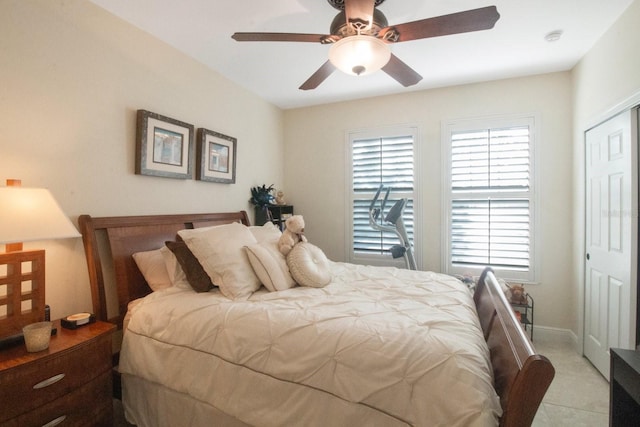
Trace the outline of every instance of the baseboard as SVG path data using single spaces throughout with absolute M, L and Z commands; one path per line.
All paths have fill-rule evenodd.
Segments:
M 566 343 L 570 344 L 577 349 L 578 345 L 578 337 L 574 332 L 568 329 L 564 329 L 541 326 L 535 326 L 534 331 L 534 338 L 533 343 L 540 342 L 551 343 L 555 342 L 560 343 Z

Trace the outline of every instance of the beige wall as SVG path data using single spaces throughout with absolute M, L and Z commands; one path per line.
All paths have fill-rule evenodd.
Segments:
M 576 237 L 574 252 L 575 279 L 573 281 L 578 301 L 583 301 L 585 226 L 584 208 L 585 204 L 584 167 L 585 158 L 584 149 L 584 132 L 601 121 L 635 104 L 640 104 L 640 20 L 640 1 L 634 1 L 617 22 L 598 42 L 572 71 L 574 113 L 574 180 L 575 184 L 574 201 L 574 233 Z M 582 337 L 582 327 L 583 305 L 578 303 L 578 310 L 573 327 Z
M 420 196 L 424 209 L 421 259 L 424 269 L 439 270 L 441 259 L 441 124 L 444 120 L 516 113 L 540 113 L 543 138 L 540 147 L 540 283 L 527 288 L 536 299 L 536 324 L 579 331 L 580 292 L 584 218 L 582 133 L 586 126 L 640 90 L 640 28 L 640 5 L 637 0 L 572 73 L 560 73 L 440 89 L 281 112 L 198 63 L 83 0 L 4 0 L 0 5 L 0 179 L 21 178 L 25 186 L 49 188 L 72 220 L 82 213 L 113 215 L 249 209 L 249 187 L 260 184 L 286 185 L 287 198 L 307 220 L 307 236 L 336 260 L 345 260 L 345 135 L 346 131 L 404 124 L 417 126 L 422 155 Z M 135 111 L 143 108 L 238 138 L 238 177 L 235 186 L 134 175 Z M 47 299 L 55 317 L 91 308 L 86 269 L 80 238 L 64 241 L 27 244 L 27 248 L 47 248 Z
M 323 248 L 331 259 L 342 261 L 347 259 L 345 236 L 345 200 L 347 147 L 345 136 L 347 131 L 403 124 L 417 125 L 421 156 L 418 167 L 421 177 L 419 192 L 423 209 L 423 238 L 415 244 L 421 250 L 423 269 L 439 271 L 441 264 L 442 184 L 441 123 L 448 120 L 505 114 L 536 113 L 541 117 L 541 140 L 538 145 L 540 168 L 539 180 L 540 283 L 528 286 L 528 290 L 536 300 L 536 323 L 555 328 L 572 328 L 575 309 L 572 282 L 572 170 L 572 115 L 570 74 L 566 72 L 425 91 L 286 111 L 285 116 L 286 165 L 285 176 L 289 198 L 295 205 L 297 212 L 305 215 L 306 233 L 310 240 Z
M 640 90 L 640 24 L 640 1 L 634 1 L 620 18 L 585 56 L 573 70 L 574 99 L 576 124 L 580 133 L 585 129 L 580 129 L 580 125 L 594 125 L 593 121 L 603 117 L 608 111 Z
M 49 188 L 64 210 L 75 221 L 79 214 L 114 215 L 249 210 L 250 187 L 262 183 L 283 185 L 283 147 L 282 112 L 200 64 L 86 1 L 80 0 L 3 0 L 0 4 L 0 180 L 21 178 L 24 186 Z M 134 175 L 134 168 L 136 109 L 145 109 L 238 138 L 237 184 L 229 185 Z M 25 248 L 45 248 L 47 252 L 47 302 L 52 308 L 52 316 L 59 317 L 91 308 L 87 275 L 81 239 L 31 243 Z

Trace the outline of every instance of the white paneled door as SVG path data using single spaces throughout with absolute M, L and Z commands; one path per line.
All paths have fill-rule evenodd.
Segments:
M 637 110 L 633 109 L 620 114 L 586 132 L 586 238 L 584 354 L 605 377 L 609 379 L 610 348 L 635 348 L 636 328 L 638 197 Z

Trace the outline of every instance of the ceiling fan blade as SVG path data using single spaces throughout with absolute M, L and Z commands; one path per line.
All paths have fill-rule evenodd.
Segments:
M 482 8 L 476 9 L 410 22 L 387 27 L 380 31 L 379 37 L 384 39 L 387 32 L 391 31 L 398 34 L 397 39 L 389 38 L 392 41 L 400 42 L 441 36 L 476 31 L 489 29 L 493 28 L 500 16 L 495 5 Z
M 417 84 L 423 77 L 393 54 L 391 54 L 390 61 L 381 69 L 405 87 L 411 86 Z
M 316 72 L 299 87 L 299 89 L 304 90 L 309 90 L 317 88 L 322 82 L 332 74 L 335 69 L 335 67 L 328 59 Z
M 375 0 L 344 0 L 344 7 L 347 24 L 352 24 L 358 29 L 370 29 L 373 22 L 374 7 Z
M 237 41 L 247 41 L 286 42 L 311 42 L 320 43 L 329 36 L 322 34 L 283 33 L 255 32 L 237 32 L 232 35 L 233 39 Z

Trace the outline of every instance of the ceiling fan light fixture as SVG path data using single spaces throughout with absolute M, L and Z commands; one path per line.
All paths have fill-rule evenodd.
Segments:
M 379 39 L 373 36 L 363 35 L 356 35 L 343 38 L 331 45 L 329 53 L 329 59 L 335 67 L 347 74 L 359 76 L 370 74 L 379 70 L 387 64 L 391 55 L 391 51 L 389 46 Z

